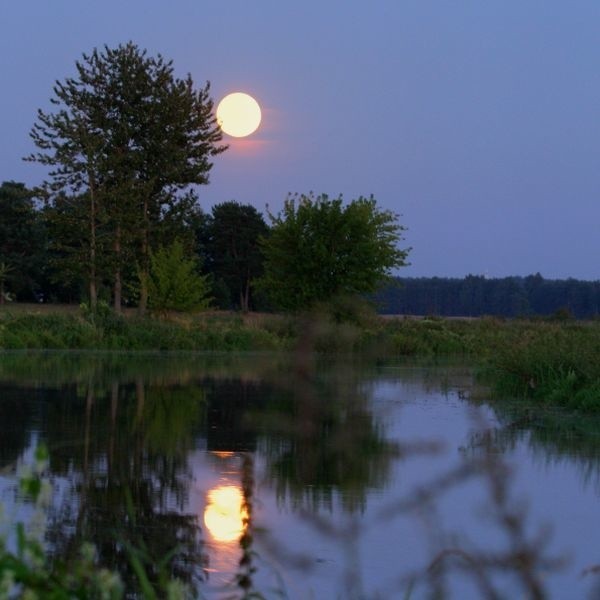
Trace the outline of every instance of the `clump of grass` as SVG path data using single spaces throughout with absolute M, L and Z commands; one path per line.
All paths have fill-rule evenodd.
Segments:
M 265 327 L 247 324 L 239 317 L 191 320 L 181 321 L 148 317 L 125 317 L 110 311 L 91 314 L 55 314 L 5 315 L 0 322 L 0 349 L 75 349 L 223 351 L 276 350 L 288 347 L 289 339 L 281 336 Z
M 0 347 L 7 349 L 16 349 L 45 348 L 50 349 L 91 348 L 96 347 L 101 341 L 98 329 L 92 323 L 72 315 L 47 314 L 27 315 L 20 314 L 15 316 L 7 316 L 0 321 Z
M 600 410 L 600 340 L 598 326 L 572 323 L 568 324 L 537 323 L 535 327 L 528 328 L 519 338 L 498 346 L 485 358 L 481 371 L 482 379 L 490 383 L 497 394 L 504 396 L 526 397 L 544 404 L 584 410 Z

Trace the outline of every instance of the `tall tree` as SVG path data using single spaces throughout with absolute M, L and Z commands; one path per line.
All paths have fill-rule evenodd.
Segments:
M 275 216 L 271 215 L 272 225 L 270 234 L 263 244 L 265 272 L 259 284 L 277 305 L 284 310 L 298 310 L 309 308 L 317 302 L 330 300 L 336 296 L 374 292 L 383 281 L 390 276 L 393 269 L 404 265 L 409 249 L 400 249 L 397 245 L 401 240 L 404 227 L 398 223 L 397 216 L 389 211 L 379 209 L 374 198 L 360 197 L 344 206 L 342 198 L 330 199 L 325 195 L 315 196 L 311 194 L 287 197 L 282 212 Z
M 95 305 L 97 293 L 99 226 L 106 227 L 110 234 L 110 248 L 114 303 L 117 310 L 121 307 L 124 265 L 136 260 L 143 275 L 141 279 L 140 308 L 145 311 L 147 300 L 147 283 L 151 252 L 157 245 L 154 239 L 164 213 L 188 198 L 185 189 L 192 184 L 208 184 L 213 157 L 225 150 L 226 146 L 219 145 L 222 135 L 214 116 L 209 82 L 197 91 L 190 75 L 183 79 L 175 77 L 172 63 L 161 56 L 148 57 L 146 52 L 131 42 L 113 49 L 94 50 L 76 63 L 77 76 L 55 84 L 53 102 L 56 112 L 38 111 L 38 119 L 30 134 L 40 151 L 27 158 L 52 167 L 49 178 L 41 187 L 44 196 L 53 203 L 59 194 L 84 199 L 88 223 L 87 273 L 91 305 Z
M 214 205 L 208 227 L 208 238 L 207 243 L 208 265 L 216 280 L 224 282 L 228 289 L 232 305 L 238 305 L 241 310 L 247 312 L 250 308 L 253 283 L 263 272 L 263 257 L 258 240 L 268 235 L 268 228 L 261 214 L 252 205 L 242 205 L 234 201 Z

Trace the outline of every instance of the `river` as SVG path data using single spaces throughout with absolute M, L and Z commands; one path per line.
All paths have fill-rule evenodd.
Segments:
M 53 487 L 43 535 L 49 553 L 65 558 L 75 555 L 83 541 L 94 542 L 101 564 L 118 570 L 130 590 L 137 585 L 127 548 L 143 549 L 151 579 L 161 559 L 174 552 L 165 569 L 208 599 L 252 597 L 305 599 L 360 598 L 600 598 L 598 579 L 600 423 L 503 403 L 489 404 L 486 390 L 476 384 L 472 370 L 466 365 L 370 364 L 346 357 L 331 359 L 263 354 L 238 355 L 47 353 L 16 352 L 0 354 L 0 498 L 6 512 L 2 530 L 9 539 L 15 520 L 26 519 L 31 511 L 17 492 L 17 475 L 41 442 L 50 450 L 47 477 Z

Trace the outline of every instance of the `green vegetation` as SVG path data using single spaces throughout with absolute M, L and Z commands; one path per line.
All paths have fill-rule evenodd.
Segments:
M 378 317 L 360 304 L 338 301 L 308 316 L 250 315 L 215 312 L 190 314 L 168 313 L 161 319 L 117 315 L 104 304 L 95 313 L 85 309 L 81 311 L 44 313 L 40 311 L 12 312 L 7 305 L 0 314 L 0 349 L 84 349 L 194 351 L 244 351 L 299 350 L 324 353 L 359 353 L 379 361 L 404 357 L 461 359 L 476 363 L 482 381 L 490 385 L 498 396 L 526 397 L 545 405 L 595 411 L 600 409 L 600 322 L 479 319 L 389 319 Z
M 13 269 L 10 265 L 5 262 L 0 262 L 0 304 L 4 304 L 6 299 L 5 285 Z
M 207 309 L 210 303 L 210 285 L 208 281 L 208 275 L 199 275 L 198 261 L 193 257 L 188 259 L 185 255 L 183 245 L 180 240 L 176 240 L 169 246 L 160 248 L 150 256 L 150 269 L 148 281 L 149 308 L 161 313 L 169 311 L 189 311 Z
M 45 238 L 44 227 L 34 206 L 31 191 L 26 189 L 23 183 L 5 182 L 0 185 L 0 305 L 9 297 L 22 297 L 33 300 L 36 290 L 44 281 L 43 269 Z
M 451 320 L 435 319 L 397 321 L 386 328 L 388 347 L 392 354 L 401 354 L 439 356 L 466 356 L 477 365 L 481 381 L 489 385 L 497 397 L 527 398 L 543 405 L 588 411 L 600 411 L 600 321 L 585 322 L 546 320 L 515 320 L 507 321 L 496 319 Z
M 308 310 L 319 302 L 327 302 L 336 297 L 374 292 L 381 283 L 390 276 L 391 270 L 404 265 L 409 250 L 401 250 L 397 247 L 405 228 L 397 222 L 397 216 L 388 211 L 380 210 L 374 198 L 359 198 L 343 206 L 342 198 L 330 199 L 325 195 L 314 196 L 310 194 L 290 197 L 286 200 L 282 212 L 275 216 L 271 215 L 272 225 L 269 237 L 263 242 L 264 274 L 258 285 L 277 307 L 289 311 Z
M 38 446 L 35 452 L 35 460 L 32 466 L 23 471 L 19 480 L 21 498 L 33 506 L 34 512 L 29 521 L 18 521 L 15 526 L 15 550 L 10 549 L 5 535 L 0 535 L 0 598 L 47 598 L 53 600 L 60 600 L 101 598 L 107 600 L 118 600 L 125 597 L 132 588 L 141 593 L 141 597 L 148 599 L 166 598 L 176 600 L 195 597 L 188 585 L 168 571 L 170 555 L 157 562 L 149 560 L 145 549 L 136 547 L 125 540 L 118 540 L 124 549 L 125 556 L 135 577 L 135 582 L 124 581 L 119 571 L 101 567 L 96 547 L 87 541 L 79 546 L 77 555 L 69 560 L 53 556 L 48 550 L 44 538 L 48 507 L 52 493 L 52 488 L 47 473 L 49 457 L 45 446 Z M 136 514 L 130 497 L 128 518 L 135 522 Z
M 208 183 L 213 158 L 227 148 L 220 143 L 222 134 L 214 116 L 209 84 L 196 91 L 191 76 L 181 79 L 175 77 L 172 63 L 161 56 L 151 57 L 131 42 L 113 49 L 94 50 L 76 63 L 77 75 L 53 86 L 55 112 L 39 111 L 31 136 L 39 151 L 27 158 L 52 168 L 39 193 L 47 201 L 56 232 L 55 259 L 66 262 L 87 283 L 90 305 L 95 308 L 98 297 L 98 287 L 104 278 L 112 282 L 114 307 L 120 312 L 123 291 L 128 279 L 137 275 L 131 266 L 136 264 L 143 275 L 138 300 L 141 311 L 146 309 L 148 276 L 151 252 L 157 248 L 166 229 L 183 222 L 197 200 L 188 186 Z
M 34 505 L 35 512 L 29 523 L 19 521 L 15 527 L 16 538 L 15 551 L 10 551 L 5 536 L 0 536 L 0 598 L 36 598 L 40 597 L 56 599 L 99 597 L 109 600 L 121 598 L 123 594 L 123 586 L 118 575 L 96 565 L 95 549 L 88 543 L 81 547 L 79 557 L 68 566 L 58 561 L 54 564 L 46 551 L 43 536 L 43 528 L 35 525 L 36 521 L 45 520 L 45 512 L 51 492 L 50 485 L 44 474 L 48 461 L 47 449 L 41 446 L 36 449 L 35 460 L 30 472 L 22 474 L 19 485 L 23 497 Z
M 133 316 L 125 318 L 102 306 L 94 313 L 85 309 L 83 314 L 4 314 L 0 319 L 0 349 L 78 349 L 131 350 L 190 351 L 277 350 L 287 346 L 285 336 L 279 334 L 277 325 L 266 327 L 245 322 L 241 317 L 229 315 L 208 317 L 201 315 L 186 317 L 177 314 L 161 319 Z
M 214 206 L 206 224 L 203 242 L 209 268 L 209 272 L 213 275 L 217 289 L 224 289 L 225 293 L 219 299 L 219 307 L 227 309 L 234 307 L 246 312 L 257 305 L 254 296 L 254 282 L 263 272 L 263 258 L 259 245 L 259 238 L 268 236 L 269 230 L 262 216 L 254 207 L 231 201 Z
M 597 322 L 593 324 L 564 324 L 538 323 L 496 347 L 494 353 L 487 358 L 482 369 L 483 380 L 491 382 L 498 395 L 514 397 L 527 397 L 546 406 L 563 406 L 570 409 L 580 409 L 586 411 L 600 411 L 600 326 Z

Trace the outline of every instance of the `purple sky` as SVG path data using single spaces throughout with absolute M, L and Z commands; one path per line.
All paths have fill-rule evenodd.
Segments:
M 34 186 L 44 176 L 41 167 L 20 161 L 33 148 L 28 135 L 38 108 L 47 108 L 53 82 L 74 73 L 74 61 L 95 47 L 131 42 L 172 59 L 179 76 L 190 72 L 199 86 L 210 79 L 215 101 L 233 90 L 251 93 L 263 107 L 263 125 L 248 140 L 232 141 L 230 150 L 216 159 L 210 185 L 199 190 L 203 208 L 231 199 L 278 211 L 287 192 L 343 193 L 346 200 L 373 193 L 381 206 L 402 214 L 413 264 L 400 273 L 407 276 L 524 275 L 538 271 L 548 278 L 600 279 L 600 2 L 596 0 L 385 1 L 331 0 L 296 2 L 274 1 L 132 0 L 23 0 L 0 3 L 0 70 L 2 85 L 0 120 L 0 181 L 14 179 Z

